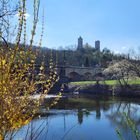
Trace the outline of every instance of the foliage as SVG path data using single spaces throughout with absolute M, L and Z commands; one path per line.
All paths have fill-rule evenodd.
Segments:
M 45 64 L 46 63 L 42 62 L 38 73 L 36 71 L 36 60 L 39 50 L 33 52 L 33 43 L 37 25 L 38 20 L 39 4 L 39 0 L 34 0 L 34 18 L 32 30 L 31 34 L 31 38 L 29 46 L 26 46 L 26 19 L 25 15 L 26 11 L 26 0 L 21 0 L 19 3 L 19 9 L 18 7 L 19 17 L 18 29 L 17 33 L 16 40 L 12 48 L 4 37 L 4 32 L 1 32 L 0 39 L 1 37 L 0 52 L 0 139 L 4 139 L 8 133 L 11 133 L 11 140 L 12 138 L 12 132 L 16 130 L 23 125 L 29 123 L 37 112 L 44 98 L 49 91 L 53 86 L 58 79 L 57 73 L 55 69 L 54 70 L 54 65 L 51 57 L 50 61 L 49 74 L 46 78 L 45 71 Z M 58 96 L 51 105 L 52 106 L 56 103 L 61 96 L 60 92 Z M 39 99 L 35 99 L 31 98 L 36 94 L 40 94 Z M 24 37 L 24 42 L 21 46 L 22 34 Z M 41 43 L 43 31 L 42 32 L 41 37 L 39 44 L 41 48 Z M 42 30 L 44 29 L 42 26 Z
M 86 59 L 88 59 L 88 66 L 91 67 L 95 67 L 100 65 L 101 67 L 106 68 L 108 67 L 109 63 L 113 60 L 120 60 L 124 59 L 124 56 L 113 54 L 109 49 L 98 52 L 94 47 L 88 45 L 88 46 L 86 45 L 82 51 L 76 50 L 76 47 L 75 50 L 69 49 L 66 48 L 62 50 L 58 49 L 59 50 L 53 50 L 53 57 L 54 63 L 56 60 L 56 55 L 57 57 L 59 66 L 64 64 L 64 59 L 66 60 L 66 64 L 69 66 L 77 66 L 81 67 L 82 66 L 86 66 Z M 42 57 L 43 55 L 47 56 L 45 58 L 45 62 L 47 63 L 49 62 L 49 58 L 51 50 L 47 48 L 42 48 L 40 52 L 40 54 L 37 60 L 38 63 L 41 63 Z M 66 56 L 65 58 L 63 57 Z

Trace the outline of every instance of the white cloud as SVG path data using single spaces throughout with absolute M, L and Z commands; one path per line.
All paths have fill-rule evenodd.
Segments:
M 116 50 L 113 52 L 116 54 L 120 54 L 120 52 Z
M 25 17 L 28 18 L 30 17 L 30 14 L 26 13 L 25 12 Z
M 31 15 L 27 13 L 24 14 L 26 18 L 27 20 L 30 16 Z M 19 13 L 18 14 L 17 12 L 16 17 L 19 17 Z
M 122 47 L 123 51 L 124 50 L 128 48 L 125 46 Z

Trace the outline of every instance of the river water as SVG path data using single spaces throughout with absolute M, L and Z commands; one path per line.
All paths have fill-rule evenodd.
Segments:
M 43 140 L 120 140 L 116 132 L 116 128 L 118 128 L 123 137 L 127 140 L 136 140 L 134 136 L 126 122 L 126 119 L 124 115 L 124 112 L 128 114 L 128 115 L 135 123 L 138 130 L 140 130 L 140 99 L 128 99 L 124 98 L 106 97 L 94 97 L 90 96 L 86 97 L 81 97 L 73 96 L 75 97 L 64 98 L 60 99 L 57 105 L 48 111 L 47 112 L 46 108 L 48 101 L 48 99 L 40 111 L 41 114 L 33 120 L 27 125 L 22 127 L 19 131 L 15 133 L 14 140 Z

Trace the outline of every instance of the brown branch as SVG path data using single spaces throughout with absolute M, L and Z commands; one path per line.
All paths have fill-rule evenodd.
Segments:
M 7 48 L 9 48 L 9 46 L 7 42 L 4 37 L 0 35 L 0 39 L 1 37 L 4 42 Z

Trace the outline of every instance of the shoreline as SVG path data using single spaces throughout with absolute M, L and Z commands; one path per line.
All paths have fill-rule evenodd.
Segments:
M 73 83 L 69 83 L 64 89 L 64 94 L 65 92 L 68 93 L 73 93 L 74 95 L 77 94 L 88 94 L 86 93 L 93 95 L 109 95 L 107 96 L 111 95 L 118 96 L 135 97 L 139 97 L 140 99 L 140 85 L 114 85 L 98 84 L 90 84 L 78 85 Z

